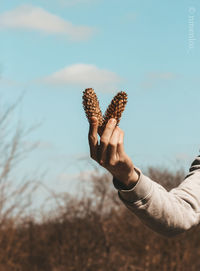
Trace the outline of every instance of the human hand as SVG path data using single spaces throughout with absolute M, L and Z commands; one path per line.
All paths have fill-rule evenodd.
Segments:
M 96 117 L 92 117 L 90 120 L 90 127 L 88 137 L 90 149 L 90 154 L 91 158 L 97 162 L 102 166 L 108 170 L 111 174 L 125 186 L 128 188 L 132 186 L 138 181 L 139 177 L 130 158 L 126 154 L 124 150 L 124 146 L 123 142 L 124 136 L 124 132 L 116 125 L 116 121 L 114 118 L 110 119 L 106 125 L 104 130 L 100 134 L 100 143 L 98 143 L 98 121 Z

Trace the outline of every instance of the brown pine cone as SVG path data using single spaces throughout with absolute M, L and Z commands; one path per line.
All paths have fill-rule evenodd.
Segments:
M 82 100 L 83 98 L 83 105 L 88 121 L 90 121 L 90 118 L 93 116 L 95 116 L 98 120 L 99 127 L 103 125 L 103 118 L 101 110 L 99 106 L 99 102 L 96 94 L 92 88 L 87 88 L 83 93 Z
M 104 127 L 110 118 L 115 118 L 117 121 L 117 125 L 119 124 L 121 117 L 122 114 L 125 108 L 127 101 L 128 94 L 127 96 L 126 92 L 120 91 L 122 92 L 118 92 L 112 100 L 106 111 L 104 115 L 104 121 L 103 125 Z
M 99 126 L 98 131 L 99 135 L 101 135 L 103 131 L 105 126 L 110 118 L 115 118 L 117 121 L 117 125 L 119 124 L 121 116 L 125 108 L 125 106 L 127 102 L 127 96 L 126 92 L 120 91 L 122 92 L 118 92 L 112 100 L 105 113 L 103 117 L 102 114 L 101 110 L 99 106 L 99 102 L 96 94 L 92 88 L 87 88 L 83 93 L 83 105 L 88 121 L 90 121 L 90 118 L 93 116 L 97 117 Z

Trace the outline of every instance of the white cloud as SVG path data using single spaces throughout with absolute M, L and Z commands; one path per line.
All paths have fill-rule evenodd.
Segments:
M 177 74 L 175 74 L 171 72 L 162 72 L 164 73 L 159 72 L 155 73 L 148 73 L 146 77 L 142 83 L 142 87 L 147 89 L 151 89 L 159 84 L 164 81 L 165 82 L 173 80 L 177 78 Z
M 0 29 L 14 29 L 35 30 L 49 34 L 54 34 L 66 36 L 72 40 L 81 40 L 88 39 L 92 35 L 94 31 L 91 27 L 83 26 L 78 26 L 74 25 L 70 22 L 63 19 L 56 15 L 50 13 L 39 7 L 35 7 L 31 5 L 23 5 L 13 10 L 5 12 L 0 15 Z
M 59 4 L 64 5 L 62 6 L 70 5 L 85 4 L 96 2 L 98 0 L 57 0 Z
M 102 69 L 99 68 L 94 65 L 86 64 L 75 64 L 70 66 L 69 66 L 56 72 L 51 75 L 44 78 L 41 80 L 44 82 L 51 85 L 61 86 L 72 85 L 78 86 L 85 87 L 101 88 L 101 91 L 110 91 L 118 85 L 121 80 L 121 78 L 116 74 L 115 73 L 108 70 Z
M 43 4 L 43 5 L 48 7 L 52 7 L 56 8 L 56 9 L 61 7 L 62 8 L 78 6 L 83 7 L 83 6 L 94 5 L 102 1 L 100 0 L 35 0 L 34 2 L 36 6 L 37 2 L 39 5 Z

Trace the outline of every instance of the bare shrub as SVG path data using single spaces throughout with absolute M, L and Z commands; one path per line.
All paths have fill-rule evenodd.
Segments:
M 37 189 L 38 185 L 35 179 L 24 178 L 19 182 L 17 181 L 15 173 L 15 168 L 18 163 L 20 163 L 33 148 L 33 146 L 27 148 L 24 143 L 26 136 L 30 131 L 32 129 L 22 129 L 20 123 L 15 124 L 12 118 L 22 98 L 21 96 L 14 104 L 5 107 L 1 103 L 0 116 L 0 262 L 1 270 L 15 270 L 18 266 L 14 259 L 20 256 L 23 258 L 22 252 L 23 240 L 17 239 L 17 226 L 28 212 L 28 211 L 31 206 L 31 199 L 35 190 Z
M 149 271 L 189 271 L 195 271 L 200 269 L 200 252 L 199 245 L 200 241 L 199 226 L 172 239 L 165 238 L 155 233 L 142 224 L 120 201 L 112 184 L 112 176 L 106 173 L 101 173 L 96 170 L 88 176 L 88 181 L 82 180 L 80 175 L 80 181 L 85 187 L 81 195 L 70 195 L 66 192 L 58 194 L 46 187 L 50 196 L 45 204 L 55 203 L 49 213 L 42 213 L 40 221 L 36 220 L 31 210 L 33 193 L 38 187 L 36 180 L 26 177 L 19 185 L 14 184 L 15 175 L 13 174 L 15 165 L 28 153 L 23 144 L 23 137 L 26 133 L 17 126 L 16 130 L 7 124 L 16 105 L 0 113 L 0 224 L 0 271 L 80 271 Z M 146 173 L 149 177 L 165 186 L 169 190 L 179 184 L 185 175 L 182 169 L 174 172 L 164 169 L 149 167 Z
M 168 191 L 175 187 L 177 187 L 183 180 L 185 176 L 185 173 L 183 169 L 181 168 L 173 172 L 166 168 L 161 168 L 149 167 L 147 170 L 146 175 L 150 177 L 153 180 L 164 186 Z
M 46 214 L 40 222 L 36 222 L 33 218 L 27 216 L 16 227 L 10 221 L 8 225 L 1 229 L 0 254 L 4 255 L 1 259 L 2 270 L 20 270 L 24 271 L 28 270 L 33 271 L 38 270 L 59 271 L 70 270 L 75 271 L 79 270 L 84 271 L 108 270 L 112 271 L 149 270 L 179 271 L 196 270 L 200 267 L 199 252 L 199 227 L 198 227 L 172 239 L 165 238 L 155 233 L 142 224 L 139 219 L 123 206 L 116 197 L 116 192 L 113 187 L 111 182 L 112 178 L 107 174 L 98 175 L 96 172 L 91 178 L 91 188 L 90 192 L 82 197 L 72 196 L 66 193 L 59 196 L 54 194 L 56 204 L 52 213 Z M 169 180 L 175 183 L 179 178 L 179 172 L 171 173 Z M 157 176 L 163 176 L 163 171 L 155 170 L 151 169 L 151 174 Z

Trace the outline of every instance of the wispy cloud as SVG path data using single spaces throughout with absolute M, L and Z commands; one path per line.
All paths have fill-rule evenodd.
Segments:
M 153 72 L 155 73 L 150 73 L 146 75 L 146 77 L 142 83 L 142 87 L 146 89 L 151 89 L 158 86 L 160 83 L 170 81 L 175 79 L 179 76 L 177 74 L 170 72 Z
M 99 1 L 97 0 L 59 0 L 55 1 L 55 0 L 53 1 L 63 6 L 69 6 L 81 4 L 94 4 L 92 3 Z M 49 0 L 44 0 L 45 2 L 49 2 Z
M 94 29 L 90 27 L 79 25 L 75 25 L 70 22 L 65 20 L 58 16 L 47 11 L 42 8 L 29 5 L 23 5 L 13 10 L 8 11 L 0 14 L 0 29 L 13 29 L 34 30 L 42 32 L 48 34 L 53 34 L 65 36 L 72 40 L 83 40 L 87 39 L 94 33 Z
M 13 87 L 24 86 L 23 84 L 15 80 L 4 77 L 0 75 L 0 86 Z
M 96 65 L 86 64 L 73 64 L 75 65 L 68 66 L 54 73 L 53 74 L 42 79 L 41 82 L 52 85 L 59 86 L 73 85 L 83 87 L 88 87 L 101 88 L 101 91 L 113 91 L 113 87 L 114 89 L 120 82 L 122 80 L 118 75 L 111 71 L 105 69 L 101 69 L 95 66 Z

